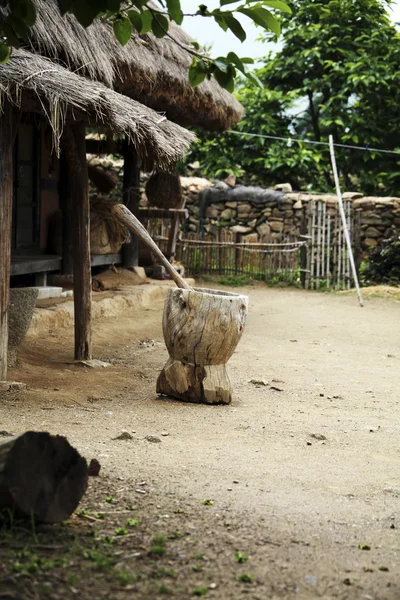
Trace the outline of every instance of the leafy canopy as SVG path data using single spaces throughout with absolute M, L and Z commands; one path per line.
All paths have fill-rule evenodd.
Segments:
M 181 0 L 158 0 L 156 4 L 146 0 L 58 0 L 62 13 L 72 13 L 83 26 L 88 27 L 97 17 L 111 22 L 115 36 L 122 45 L 126 45 L 134 32 L 141 35 L 151 32 L 159 39 L 167 35 L 173 38 L 169 32 L 170 20 L 181 26 L 185 16 L 181 6 Z M 195 14 L 200 18 L 214 19 L 224 32 L 229 30 L 243 42 L 246 38 L 246 32 L 238 18 L 238 14 L 246 16 L 264 31 L 272 32 L 277 37 L 280 33 L 280 23 L 275 13 L 290 14 L 290 9 L 284 0 L 244 0 L 239 6 L 231 7 L 238 0 L 220 0 L 220 6 L 210 11 L 205 4 L 200 4 Z M 236 75 L 240 73 L 258 85 L 261 84 L 248 68 L 254 61 L 250 57 L 240 58 L 233 52 L 215 59 L 207 55 L 195 41 L 188 50 L 192 56 L 192 63 L 189 72 L 189 79 L 192 86 L 196 86 L 212 75 L 222 87 L 232 92 Z M 9 59 L 11 47 L 18 47 L 27 36 L 36 19 L 36 12 L 34 0 L 0 0 L 0 6 L 9 7 L 8 11 L 1 13 L 0 30 L 2 37 L 0 44 L 0 62 L 4 63 Z
M 330 133 L 337 142 L 350 145 L 368 146 L 400 151 L 400 34 L 391 22 L 386 8 L 391 4 L 382 0 L 291 0 L 292 16 L 282 19 L 282 49 L 275 55 L 269 54 L 265 60 L 265 65 L 256 73 L 266 88 L 258 90 L 250 83 L 243 82 L 239 96 L 246 109 L 246 114 L 239 128 L 248 132 L 287 137 L 291 136 L 327 142 Z M 222 148 L 227 140 L 231 143 L 232 134 L 225 134 L 217 141 L 211 142 L 208 137 L 198 147 L 191 159 L 207 165 L 208 171 L 239 169 L 246 173 L 248 179 L 262 183 L 288 180 L 299 189 L 307 185 L 320 190 L 332 187 L 330 171 L 329 151 L 325 146 L 292 143 L 289 147 L 286 142 L 265 140 L 261 138 L 240 138 L 233 143 L 231 153 L 225 157 L 217 149 L 219 144 Z M 398 155 L 351 150 L 339 150 L 338 159 L 344 186 L 348 189 L 360 188 L 367 193 L 400 193 L 400 167 Z M 276 103 L 269 103 L 273 94 Z

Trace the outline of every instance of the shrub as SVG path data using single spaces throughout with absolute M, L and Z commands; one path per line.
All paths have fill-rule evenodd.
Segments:
M 362 276 L 364 283 L 371 284 L 379 284 L 400 285 L 400 235 L 397 234 L 392 237 L 383 241 L 381 245 L 372 251 L 365 265 L 362 270 Z

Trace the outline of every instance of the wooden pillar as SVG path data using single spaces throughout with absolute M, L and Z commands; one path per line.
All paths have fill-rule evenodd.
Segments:
M 88 182 L 86 154 L 85 127 L 84 123 L 77 122 L 72 124 L 66 125 L 63 136 L 63 145 L 68 165 L 69 181 L 72 204 L 72 248 L 74 291 L 75 360 L 92 359 L 91 310 L 91 294 L 92 290 L 90 248 L 90 235 Z
M 138 155 L 132 143 L 127 142 L 124 146 L 124 163 L 123 186 L 123 202 L 128 209 L 139 219 L 140 185 L 140 164 Z M 139 242 L 137 237 L 133 235 L 129 243 L 123 245 L 122 249 L 123 257 L 123 266 L 128 269 L 139 265 Z
M 13 189 L 13 163 L 12 159 L 13 153 L 13 106 L 5 99 L 3 106 L 3 111 L 0 115 L 0 228 L 0 380 L 7 380 L 8 321 L 10 277 L 11 247 L 11 236 Z
M 72 251 L 73 247 L 72 238 L 72 206 L 71 189 L 69 184 L 70 180 L 68 169 L 68 162 L 64 151 L 62 150 L 60 162 L 60 173 L 59 188 L 60 206 L 62 213 L 62 273 L 65 275 L 73 275 L 73 266 Z

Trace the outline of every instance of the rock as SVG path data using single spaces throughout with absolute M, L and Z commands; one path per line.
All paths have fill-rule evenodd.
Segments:
M 88 475 L 91 476 L 99 476 L 101 466 L 99 462 L 96 458 L 92 459 L 91 460 L 88 469 Z
M 132 440 L 133 438 L 133 436 L 127 431 L 123 431 L 123 432 L 114 438 L 111 439 L 116 440 L 120 440 L 125 441 Z
M 370 226 L 372 227 L 368 227 L 365 232 L 365 237 L 370 238 L 376 238 L 381 236 L 381 232 L 375 227 L 374 227 Z
M 317 440 L 322 441 L 327 440 L 326 436 L 322 435 L 324 434 L 316 433 L 311 433 L 310 436 L 311 437 Z
M 231 231 L 235 233 L 245 234 L 250 233 L 252 232 L 252 228 L 240 225 L 234 225 L 236 226 L 230 227 L 230 231 Z
M 271 229 L 268 223 L 263 223 L 257 227 L 257 230 L 258 234 L 262 237 L 266 237 L 270 235 L 271 231 Z
M 238 203 L 233 201 L 229 201 L 231 202 L 226 202 L 225 205 L 226 208 L 236 209 L 238 205 Z
M 215 219 L 218 218 L 219 214 L 219 210 L 218 209 L 211 206 L 208 206 L 206 210 L 206 217 L 209 218 Z
M 363 245 L 364 245 L 370 248 L 377 247 L 378 243 L 376 239 L 370 238 L 365 238 L 363 241 Z
M 270 221 L 269 224 L 270 227 L 272 232 L 281 232 L 283 229 L 283 224 L 282 222 L 274 221 Z
M 246 203 L 241 203 L 243 204 L 237 204 L 237 208 L 238 214 L 248 213 L 252 210 L 251 209 L 250 205 Z
M 0 430 L 0 437 L 12 437 L 16 434 L 14 434 L 5 430 Z
M 91 360 L 86 360 L 78 361 L 78 363 L 91 368 L 101 368 L 99 367 L 105 368 L 111 365 L 110 364 L 110 363 L 96 359 L 89 359 Z
M 267 386 L 269 385 L 268 381 L 267 381 L 263 379 L 251 379 L 247 382 L 250 383 L 251 383 L 258 387 L 263 386 Z
M 301 209 L 303 208 L 303 204 L 301 200 L 299 200 L 301 199 L 297 200 L 293 206 L 293 209 L 296 210 Z
M 256 226 L 257 222 L 257 221 L 258 220 L 254 219 L 248 222 L 248 226 L 254 228 Z
M 0 392 L 3 391 L 18 391 L 27 389 L 27 385 L 25 383 L 8 381 L 0 381 Z
M 226 208 L 221 212 L 220 217 L 221 220 L 225 220 L 229 221 L 230 220 L 235 216 L 235 212 L 231 209 L 230 208 Z
M 155 443 L 161 443 L 162 440 L 159 438 L 155 436 L 151 435 L 149 435 L 145 436 L 145 438 L 148 442 Z
M 273 189 L 277 191 L 281 191 L 285 193 L 289 193 L 293 191 L 290 183 L 283 183 L 275 185 Z

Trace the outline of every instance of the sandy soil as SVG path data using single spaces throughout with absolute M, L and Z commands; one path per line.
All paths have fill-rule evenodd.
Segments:
M 94 324 L 95 357 L 112 363 L 108 368 L 90 369 L 71 362 L 73 342 L 71 330 L 55 330 L 49 336 L 26 340 L 18 368 L 11 370 L 10 378 L 28 383 L 28 391 L 3 394 L 0 406 L 0 428 L 17 434 L 31 428 L 64 434 L 87 458 L 97 457 L 102 465 L 101 478 L 93 478 L 82 507 L 94 510 L 107 510 L 106 496 L 112 495 L 119 512 L 129 503 L 137 505 L 140 525 L 119 550 L 124 568 L 149 573 L 154 561 L 149 560 L 152 534 L 166 534 L 169 550 L 162 560 L 176 573 L 168 585 L 147 577 L 124 586 L 102 580 L 97 597 L 120 598 L 159 598 L 166 594 L 187 600 L 193 594 L 217 599 L 322 598 L 393 600 L 400 598 L 400 409 L 399 405 L 400 305 L 394 301 L 372 298 L 360 309 L 354 297 L 273 289 L 257 286 L 241 289 L 250 296 L 250 311 L 245 333 L 229 365 L 236 397 L 228 407 L 212 407 L 156 398 L 155 379 L 167 356 L 161 329 L 162 302 L 119 319 L 111 318 Z M 60 583 L 59 588 L 32 598 L 93 598 L 87 575 L 81 580 L 77 566 L 77 581 Z M 101 523 L 109 533 L 117 522 L 111 518 Z M 115 440 L 123 430 L 131 433 L 131 440 Z M 234 552 L 244 552 L 249 560 L 241 564 Z M 240 575 L 251 574 L 252 582 L 239 581 Z M 265 380 L 269 385 L 256 385 L 249 380 Z

